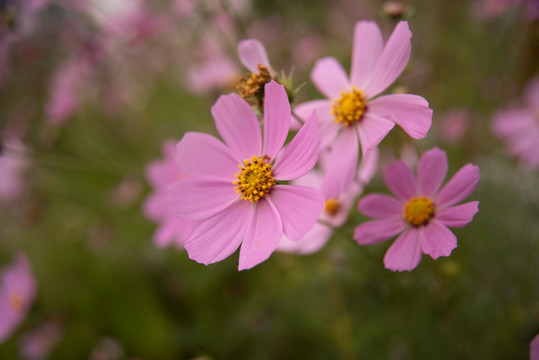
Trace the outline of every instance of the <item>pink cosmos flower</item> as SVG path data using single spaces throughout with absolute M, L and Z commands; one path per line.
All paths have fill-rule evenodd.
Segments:
M 368 21 L 359 21 L 355 27 L 351 74 L 349 78 L 336 59 L 329 57 L 319 60 L 311 73 L 312 82 L 329 99 L 310 101 L 297 106 L 294 111 L 300 118 L 306 119 L 315 109 L 320 120 L 319 134 L 322 148 L 331 147 L 330 164 L 322 187 L 332 198 L 336 198 L 348 188 L 356 172 L 359 144 L 364 157 L 375 148 L 393 127 L 395 123 L 402 127 L 411 137 L 417 139 L 425 137 L 431 125 L 432 111 L 428 106 L 428 102 L 420 96 L 407 94 L 393 94 L 374 98 L 392 84 L 404 69 L 409 60 L 411 48 L 410 39 L 412 35 L 405 21 L 399 23 L 384 46 L 380 30 L 376 23 Z
M 462 227 L 471 221 L 478 209 L 478 201 L 455 205 L 473 192 L 479 180 L 479 167 L 470 164 L 464 165 L 442 188 L 441 186 L 447 171 L 447 156 L 442 150 L 435 148 L 423 154 L 419 160 L 416 179 L 409 167 L 403 161 L 397 161 L 390 165 L 384 173 L 384 181 L 397 198 L 382 194 L 370 194 L 361 199 L 358 206 L 360 212 L 375 219 L 359 225 L 355 228 L 354 238 L 360 245 L 375 244 L 386 240 L 401 233 L 385 254 L 384 261 L 385 267 L 394 271 L 412 270 L 419 264 L 422 253 L 429 254 L 434 260 L 441 256 L 448 256 L 457 245 L 457 239 L 448 227 Z
M 539 360 L 539 334 L 535 336 L 535 338 L 531 341 L 530 346 L 530 360 Z
M 0 276 L 0 344 L 4 342 L 12 333 L 26 316 L 34 300 L 36 289 L 35 281 L 30 264 L 26 255 L 20 252 L 12 264 L 2 269 Z
M 318 158 L 317 120 L 314 113 L 287 146 L 283 148 L 289 130 L 291 111 L 286 92 L 283 86 L 273 81 L 265 86 L 263 141 L 257 117 L 251 107 L 236 94 L 221 96 L 211 110 L 218 131 L 224 140 L 224 144 L 212 136 L 200 133 L 188 132 L 178 144 L 176 157 L 177 165 L 191 177 L 170 185 L 167 201 L 173 213 L 184 220 L 202 221 L 184 245 L 190 257 L 200 263 L 208 264 L 220 261 L 232 254 L 240 245 L 239 270 L 248 269 L 266 260 L 276 248 L 283 234 L 293 240 L 300 240 L 314 225 L 324 205 L 323 196 L 315 189 L 297 185 L 288 185 L 282 182 L 293 180 L 307 173 L 315 164 Z
M 377 149 L 374 149 L 361 164 L 354 180 L 346 192 L 341 195 L 338 199 L 330 199 L 326 200 L 324 209 L 320 215 L 319 220 L 309 232 L 299 241 L 294 241 L 290 240 L 284 236 L 279 244 L 277 250 L 284 252 L 307 255 L 316 252 L 325 245 L 332 235 L 335 229 L 343 225 L 348 218 L 349 212 L 357 198 L 363 190 L 364 186 L 369 183 L 376 171 L 378 164 L 379 153 Z M 322 185 L 323 175 L 323 171 L 313 170 L 292 183 L 296 185 L 302 185 L 320 189 Z
M 524 107 L 514 108 L 497 112 L 494 116 L 492 127 L 494 134 L 506 142 L 506 146 L 511 154 L 520 158 L 527 167 L 531 169 L 535 169 L 539 168 L 539 75 L 536 75 L 530 82 L 525 91 L 525 103 Z
M 164 142 L 162 149 L 164 158 L 150 162 L 146 167 L 146 178 L 155 191 L 145 201 L 143 207 L 144 212 L 148 218 L 158 223 L 158 227 L 154 234 L 153 239 L 154 244 L 158 247 L 162 247 L 174 244 L 182 248 L 184 243 L 191 234 L 198 223 L 197 222 L 181 220 L 171 214 L 166 205 L 167 189 L 170 184 L 186 177 L 185 173 L 179 169 L 175 162 L 176 151 L 175 144 L 177 142 L 170 140 Z

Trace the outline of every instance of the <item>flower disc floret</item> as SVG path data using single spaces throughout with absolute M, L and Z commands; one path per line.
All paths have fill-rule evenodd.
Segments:
M 341 206 L 339 200 L 333 199 L 331 198 L 327 200 L 326 199 L 325 204 L 324 211 L 330 215 L 334 216 L 335 215 L 336 215 L 339 210 Z
M 434 215 L 435 207 L 431 200 L 428 198 L 423 196 L 411 198 L 406 204 L 404 208 L 404 216 L 407 222 L 413 226 L 418 227 L 427 224 Z
M 233 181 L 237 193 L 241 193 L 241 199 L 248 200 L 251 202 L 255 202 L 267 195 L 275 184 L 275 180 L 272 174 L 272 165 L 267 162 L 267 158 L 263 156 L 251 156 L 253 158 L 244 160 L 243 164 L 238 165 L 241 170 L 234 175 L 238 180 Z
M 9 296 L 9 303 L 13 311 L 18 313 L 22 312 L 23 308 L 24 308 L 25 302 L 23 295 L 17 292 L 14 293 Z
M 335 99 L 332 104 L 332 114 L 337 123 L 342 123 L 347 126 L 352 125 L 361 120 L 367 109 L 367 103 L 366 98 L 362 90 L 360 90 L 353 86 L 350 91 L 340 91 L 341 96 L 339 99 Z

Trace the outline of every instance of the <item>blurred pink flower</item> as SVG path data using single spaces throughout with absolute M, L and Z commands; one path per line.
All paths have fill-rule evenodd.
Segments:
M 58 322 L 48 321 L 22 336 L 19 343 L 20 352 L 23 359 L 30 360 L 44 360 L 48 358 L 53 347 L 60 341 L 62 337 L 60 324 Z
M 470 11 L 472 15 L 478 19 L 485 20 L 496 18 L 502 16 L 506 12 L 513 6 L 520 4 L 523 0 L 476 0 L 470 4 Z
M 526 18 L 530 20 L 535 20 L 539 18 L 539 1 L 535 0 L 476 0 L 470 4 L 470 11 L 473 16 L 481 20 L 489 20 L 498 18 L 502 16 L 506 13 L 520 6 L 521 7 Z
M 179 169 L 175 162 L 176 150 L 175 141 L 169 140 L 164 142 L 162 149 L 164 157 L 161 159 L 152 161 L 147 165 L 145 170 L 146 178 L 153 188 L 153 193 L 149 195 L 143 205 L 144 212 L 148 218 L 158 223 L 158 227 L 154 234 L 153 239 L 154 244 L 158 247 L 162 247 L 174 244 L 181 248 L 191 234 L 198 223 L 193 221 L 188 221 L 179 219 L 170 213 L 166 205 L 167 189 L 170 184 L 186 177 L 185 173 Z
M 374 22 L 360 21 L 355 25 L 354 43 L 350 79 L 335 58 L 329 57 L 319 60 L 311 73 L 312 82 L 329 99 L 311 101 L 298 105 L 295 109 L 295 114 L 305 120 L 315 109 L 320 119 L 320 130 L 321 148 L 331 147 L 331 159 L 322 188 L 332 198 L 336 198 L 345 191 L 351 183 L 357 166 L 359 144 L 364 157 L 379 144 L 396 123 L 415 140 L 425 137 L 431 125 L 432 111 L 423 97 L 407 94 L 395 94 L 375 97 L 389 87 L 402 72 L 409 60 L 411 49 L 410 39 L 412 35 L 405 21 L 398 23 L 384 47 L 380 29 Z
M 34 300 L 36 292 L 36 286 L 35 281 L 29 261 L 25 254 L 19 253 L 13 263 L 3 268 L 0 274 L 0 344 L 4 342 L 13 333 L 20 323 L 26 316 Z
M 315 35 L 308 35 L 298 40 L 292 50 L 292 58 L 295 64 L 297 64 L 301 66 L 310 64 L 322 53 L 323 43 L 322 39 Z
M 0 146 L 0 202 L 8 202 L 13 200 L 19 196 L 24 191 L 26 184 L 24 176 L 29 164 L 27 159 L 23 154 L 26 150 L 23 144 L 16 138 L 3 136 L 4 138 Z
M 464 165 L 442 188 L 441 186 L 447 172 L 447 156 L 442 150 L 435 148 L 424 153 L 419 160 L 416 179 L 409 167 L 403 161 L 396 161 L 384 172 L 384 181 L 397 198 L 383 194 L 370 194 L 361 199 L 358 205 L 359 212 L 375 219 L 356 226 L 354 238 L 360 245 L 375 244 L 386 240 L 400 233 L 397 239 L 389 248 L 384 257 L 385 268 L 395 271 L 413 270 L 419 263 L 423 252 L 436 259 L 440 256 L 448 256 L 457 245 L 457 238 L 447 227 L 462 227 L 471 221 L 478 209 L 478 201 L 455 205 L 470 195 L 475 189 L 479 180 L 479 167 L 470 164 Z
M 233 253 L 240 245 L 239 270 L 248 269 L 268 259 L 276 248 L 283 233 L 293 240 L 300 240 L 314 225 L 323 207 L 323 197 L 317 190 L 307 187 L 283 184 L 278 181 L 290 181 L 302 176 L 312 169 L 318 158 L 317 118 L 311 117 L 287 146 L 283 148 L 289 130 L 291 111 L 287 95 L 283 86 L 272 81 L 265 87 L 263 142 L 258 120 L 252 108 L 236 94 L 222 95 L 211 109 L 218 131 L 226 144 L 209 135 L 190 132 L 177 144 L 176 164 L 191 177 L 170 185 L 167 201 L 173 213 L 184 220 L 202 221 L 184 245 L 190 258 L 205 264 L 221 261 Z
M 281 240 L 277 249 L 278 251 L 301 254 L 310 254 L 315 252 L 322 248 L 330 238 L 335 229 L 343 225 L 346 221 L 353 204 L 362 191 L 365 185 L 369 183 L 376 171 L 378 164 L 379 152 L 375 148 L 365 159 L 360 166 L 354 180 L 346 192 L 341 195 L 338 199 L 330 199 L 326 200 L 324 209 L 320 215 L 319 220 L 309 232 L 300 241 L 293 241 L 284 236 Z M 321 188 L 323 176 L 323 172 L 317 170 L 313 170 L 304 176 L 293 181 L 292 184 L 307 186 L 317 189 Z
M 499 111 L 493 116 L 492 129 L 495 135 L 502 139 L 511 154 L 520 158 L 527 167 L 531 169 L 535 169 L 539 168 L 539 75 L 536 75 L 530 82 L 525 90 L 524 106 L 522 107 Z
M 81 89 L 85 81 L 92 71 L 92 67 L 90 61 L 85 55 L 80 55 L 69 59 L 60 65 L 53 77 L 51 84 L 50 97 L 46 107 L 47 121 L 54 125 L 62 125 L 72 116 L 80 105 Z
M 196 6 L 196 0 L 175 0 L 172 5 L 172 11 L 175 16 L 180 20 L 182 20 L 187 17 L 191 15 L 195 12 Z
M 159 26 L 157 19 L 152 16 L 147 10 L 144 1 L 138 0 L 93 0 L 83 3 L 84 9 L 101 28 L 105 37 L 111 37 L 122 39 L 128 41 L 133 40 L 137 40 L 153 33 Z
M 539 334 L 535 336 L 535 337 L 530 343 L 530 360 L 539 360 Z
M 187 78 L 189 85 L 189 90 L 196 94 L 203 94 L 216 89 L 223 89 L 234 84 L 239 75 L 239 69 L 226 54 L 223 50 L 220 42 L 214 36 L 208 35 L 201 39 L 200 45 L 201 55 L 200 54 L 201 61 L 196 62 L 189 70 Z
M 464 136 L 469 127 L 470 123 L 470 114 L 468 110 L 464 109 L 456 109 L 450 111 L 443 116 L 441 120 L 441 124 L 440 133 L 441 137 L 447 142 L 451 144 L 455 144 L 459 142 Z

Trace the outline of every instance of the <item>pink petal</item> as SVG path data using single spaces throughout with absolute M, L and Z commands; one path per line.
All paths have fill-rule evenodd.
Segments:
M 378 148 L 374 148 L 361 162 L 359 168 L 357 176 L 357 180 L 363 185 L 368 184 L 374 176 L 377 170 L 380 152 L 379 152 Z
M 354 239 L 361 245 L 367 245 L 380 243 L 393 237 L 405 229 L 407 225 L 404 219 L 396 217 L 395 218 L 379 220 L 373 220 L 365 222 L 357 226 L 354 231 Z
M 334 121 L 334 117 L 331 114 L 331 101 L 327 100 L 317 100 L 311 101 L 299 105 L 294 108 L 294 113 L 305 121 L 312 115 L 313 111 L 315 111 L 318 118 L 319 128 L 320 148 L 324 149 L 331 145 L 337 136 L 338 133 L 342 126 Z
M 323 178 L 323 174 L 319 171 L 315 169 L 314 169 L 303 176 L 302 176 L 298 178 L 291 182 L 295 185 L 298 185 L 310 187 L 317 189 L 320 189 L 322 182 Z
M 369 83 L 365 90 L 367 97 L 371 98 L 379 94 L 392 84 L 401 73 L 409 61 L 411 49 L 411 44 L 410 40 L 412 36 L 411 32 L 406 21 L 401 21 L 396 27 L 387 42 L 372 73 Z
M 320 192 L 312 188 L 296 185 L 277 185 L 272 188 L 270 195 L 270 200 L 274 205 L 278 212 L 281 218 L 285 235 L 291 240 L 296 241 L 302 239 L 305 235 L 315 224 L 324 206 L 324 200 Z
M 419 194 L 430 197 L 438 191 L 446 176 L 448 165 L 447 157 L 446 153 L 438 148 L 433 148 L 423 154 L 419 160 L 417 168 L 417 183 Z
M 473 217 L 478 211 L 478 200 L 470 202 L 437 210 L 436 209 L 435 218 L 436 220 L 446 226 L 459 228 L 464 226 L 472 221 Z
M 421 250 L 421 244 L 418 230 L 414 228 L 410 228 L 402 233 L 388 249 L 384 257 L 384 263 L 386 268 L 395 271 L 411 271 L 419 264 L 422 255 Z
M 249 202 L 245 201 L 237 201 L 226 210 L 204 221 L 196 228 L 191 236 L 184 245 L 190 258 L 198 262 L 206 265 L 220 261 L 228 257 L 238 248 L 244 237 L 250 214 L 252 208 Z
M 389 195 L 372 193 L 365 196 L 359 201 L 358 206 L 358 210 L 365 215 L 372 218 L 377 218 L 379 219 L 397 216 L 402 216 L 404 207 L 404 204 L 400 201 Z
M 179 247 L 183 247 L 183 245 L 193 232 L 194 230 L 199 224 L 198 222 L 190 221 L 185 221 L 172 216 L 169 216 L 162 220 L 159 225 L 154 234 L 153 239 L 154 244 L 158 247 L 162 247 L 167 246 L 172 243 Z
M 314 84 L 320 92 L 330 99 L 340 98 L 340 91 L 346 90 L 350 86 L 346 72 L 344 70 L 338 61 L 334 58 L 330 57 L 326 57 L 317 61 L 311 73 L 311 78 Z
M 311 254 L 321 249 L 327 242 L 333 233 L 333 229 L 325 225 L 318 223 L 316 223 L 312 229 L 299 241 L 293 241 L 284 236 L 279 243 L 277 250 L 284 252 L 305 255 Z
M 309 120 L 305 123 L 296 135 L 286 147 L 276 160 L 274 167 L 274 177 L 279 180 L 292 180 L 306 174 L 316 163 L 318 159 L 319 148 L 318 129 L 317 119 L 314 113 Z
M 179 168 L 191 176 L 209 176 L 234 181 L 234 174 L 238 172 L 238 166 L 242 161 L 233 151 L 220 141 L 211 135 L 193 132 L 187 132 L 176 146 L 176 163 Z M 167 180 L 171 183 L 179 179 L 172 178 Z
M 394 162 L 388 167 L 384 173 L 384 180 L 389 189 L 402 200 L 406 202 L 417 194 L 416 185 L 412 171 L 403 161 L 399 160 Z
M 218 131 L 225 142 L 242 160 L 249 158 L 254 155 L 259 155 L 261 150 L 261 140 L 260 127 L 257 119 L 251 107 L 240 97 L 236 94 L 230 94 L 226 95 L 222 95 L 211 109 Z
M 458 171 L 442 188 L 434 200 L 435 204 L 439 207 L 443 207 L 455 204 L 469 196 L 475 189 L 478 183 L 480 177 L 479 174 L 479 167 L 471 164 L 467 164 Z
M 238 51 L 240 60 L 245 67 L 249 69 L 250 72 L 254 73 L 258 73 L 258 64 L 271 68 L 268 58 L 267 54 L 263 45 L 259 40 L 253 39 L 250 39 L 241 41 L 238 46 Z
M 457 246 L 457 240 L 454 234 L 445 226 L 434 220 L 419 230 L 421 242 L 421 248 L 424 253 L 430 255 L 433 259 L 437 259 L 440 256 L 449 256 L 454 248 Z
M 284 86 L 278 84 L 273 80 L 265 86 L 264 115 L 264 138 L 262 154 L 268 155 L 272 160 L 282 148 L 288 134 L 290 125 L 291 111 L 289 100 Z
M 169 185 L 167 203 L 171 213 L 185 220 L 204 220 L 222 211 L 228 207 L 239 198 L 232 181 L 226 181 L 221 179 L 207 178 L 190 178 Z
M 369 112 L 365 116 L 359 123 L 357 126 L 362 150 L 363 159 L 365 159 L 368 155 L 384 138 L 394 126 L 393 122 Z
M 391 120 L 398 124 L 409 135 L 415 139 L 420 139 L 425 137 L 431 125 L 432 119 L 432 112 L 427 101 L 423 97 L 409 94 L 393 94 L 379 97 L 369 102 L 369 113 L 377 115 Z
M 358 158 L 358 140 L 355 130 L 351 127 L 347 127 L 341 132 L 328 156 L 327 166 L 325 170 L 325 175 L 321 191 L 326 199 L 332 198 L 337 200 L 341 194 L 346 191 L 352 182 L 356 173 Z
M 153 194 L 146 199 L 143 204 L 143 211 L 146 216 L 151 220 L 156 221 L 160 219 L 168 213 L 168 209 L 166 205 L 166 194 L 157 194 Z
M 364 89 L 371 74 L 378 60 L 383 48 L 383 38 L 380 29 L 376 23 L 372 21 L 360 21 L 356 23 L 354 34 L 354 40 L 352 61 L 351 68 L 351 83 L 361 89 Z
M 301 120 L 306 121 L 312 115 L 313 111 L 316 111 L 320 121 L 334 122 L 333 120 L 333 116 L 331 116 L 331 100 L 324 99 L 322 100 L 317 100 L 305 102 L 295 106 L 294 109 L 294 114 L 298 116 Z
M 244 240 L 241 246 L 238 269 L 241 270 L 249 269 L 268 259 L 270 255 L 274 252 L 281 238 L 283 231 L 283 225 L 280 217 L 277 211 L 270 201 L 262 198 L 255 206 L 250 222 L 247 228 Z

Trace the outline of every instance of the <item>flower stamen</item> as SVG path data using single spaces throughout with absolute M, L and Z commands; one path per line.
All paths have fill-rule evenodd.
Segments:
M 404 208 L 404 217 L 409 224 L 416 227 L 422 226 L 427 224 L 432 218 L 434 214 L 435 209 L 434 205 L 430 199 L 426 197 L 422 196 L 420 197 L 414 197 L 408 201 Z
M 256 106 L 262 106 L 264 97 L 264 86 L 268 83 L 273 79 L 274 79 L 271 75 L 270 70 L 265 66 L 261 64 L 258 64 L 258 73 L 248 73 L 240 77 L 236 88 L 240 90 L 240 94 L 238 94 L 250 104 Z
M 234 175 L 238 179 L 234 181 L 236 193 L 241 193 L 241 199 L 248 200 L 251 202 L 255 202 L 267 195 L 275 183 L 272 173 L 272 165 L 266 161 L 268 161 L 267 156 L 252 156 L 251 159 L 245 159 L 242 164 L 239 164 L 240 171 Z
M 367 103 L 366 98 L 362 90 L 360 90 L 353 86 L 350 91 L 340 91 L 341 97 L 338 99 L 333 100 L 331 112 L 337 123 L 344 123 L 345 126 L 349 126 L 361 120 L 367 109 Z

